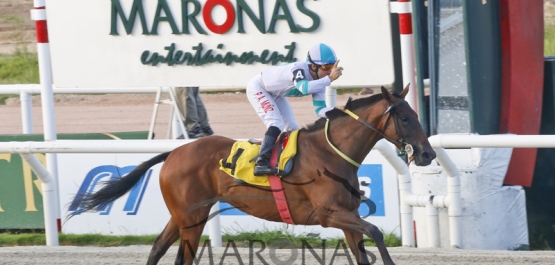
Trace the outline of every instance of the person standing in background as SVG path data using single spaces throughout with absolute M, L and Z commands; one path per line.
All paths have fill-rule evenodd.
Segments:
M 205 136 L 213 135 L 214 133 L 209 124 L 207 112 L 199 92 L 199 87 L 175 87 L 176 98 L 176 102 L 180 111 L 185 118 L 184 122 L 189 138 L 193 139 Z M 184 139 L 183 134 L 177 139 Z

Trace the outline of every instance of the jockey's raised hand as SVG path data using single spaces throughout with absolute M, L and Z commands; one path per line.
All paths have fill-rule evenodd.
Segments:
M 331 81 L 335 81 L 337 79 L 342 75 L 343 67 L 339 66 L 338 65 L 338 64 L 340 60 L 337 60 L 334 65 L 334 66 L 331 70 L 329 77 Z

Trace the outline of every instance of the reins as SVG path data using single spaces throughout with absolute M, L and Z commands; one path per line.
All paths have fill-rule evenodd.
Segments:
M 411 157 L 413 153 L 413 149 L 411 145 L 405 142 L 403 138 L 399 134 L 398 127 L 398 123 L 397 119 L 393 119 L 395 126 L 396 134 L 399 140 L 396 140 L 388 136 L 384 133 L 387 128 L 390 119 L 394 114 L 395 107 L 405 104 L 409 104 L 405 101 L 404 101 L 398 105 L 390 105 L 383 115 L 389 114 L 383 129 L 383 132 L 379 130 L 370 124 L 348 109 L 341 110 L 370 129 L 380 134 L 384 138 L 389 141 L 401 147 L 401 150 L 408 154 Z M 358 163 L 346 155 L 333 145 L 329 139 L 328 133 L 329 123 L 329 118 L 325 125 L 325 136 L 328 143 L 337 154 L 350 163 L 356 167 L 360 167 L 360 163 Z

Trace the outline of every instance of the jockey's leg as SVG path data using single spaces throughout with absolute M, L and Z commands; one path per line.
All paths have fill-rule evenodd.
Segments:
M 297 122 L 292 108 L 286 97 L 279 97 L 275 99 L 276 106 L 277 106 L 280 112 L 284 125 L 282 129 L 282 131 L 286 131 L 287 132 L 297 130 L 299 129 L 299 126 Z
M 258 158 L 257 158 L 254 172 L 254 176 L 271 175 L 277 174 L 277 169 L 270 166 L 270 159 L 272 151 L 272 148 L 278 137 L 281 132 L 279 128 L 274 126 L 270 126 L 265 134 L 264 138 L 261 145 Z

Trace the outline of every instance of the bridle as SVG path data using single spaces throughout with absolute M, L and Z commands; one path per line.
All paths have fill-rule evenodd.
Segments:
M 395 116 L 393 120 L 398 141 L 384 134 L 387 128 L 391 117 L 395 115 L 395 111 L 396 107 L 401 106 L 408 103 L 404 101 L 396 105 L 391 105 L 389 102 L 389 105 L 385 112 L 382 115 L 390 114 L 389 115 L 382 130 L 382 132 L 364 120 L 359 117 L 349 109 L 343 109 L 342 111 L 372 130 L 380 134 L 384 138 L 394 144 L 400 147 L 400 150 L 410 156 L 413 156 L 414 150 L 410 144 L 405 141 L 399 133 L 399 121 Z M 325 127 L 325 135 L 329 145 L 343 158 L 355 166 L 360 168 L 360 164 L 353 160 L 343 153 L 333 145 L 329 139 L 328 135 L 329 119 L 327 119 Z

